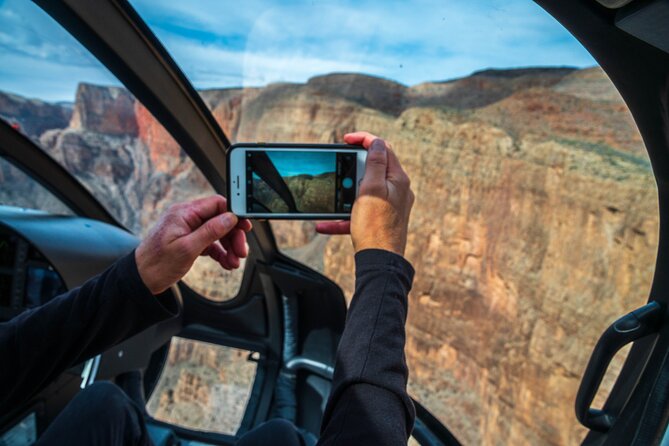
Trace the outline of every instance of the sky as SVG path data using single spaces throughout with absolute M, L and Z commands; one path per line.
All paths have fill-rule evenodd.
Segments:
M 298 1 L 234 0 L 129 0 L 161 40 L 196 88 L 216 88 L 238 86 L 261 86 L 276 82 L 304 82 L 312 76 L 334 72 L 360 72 L 392 79 L 407 85 L 465 76 L 481 69 L 532 66 L 593 66 L 596 62 L 565 29 L 531 0 L 440 0 L 402 1 L 380 0 Z M 51 101 L 72 101 L 77 84 L 82 81 L 108 85 L 120 85 L 105 68 L 35 4 L 25 0 L 0 0 L 0 90 Z
M 331 152 L 327 153 L 302 152 L 298 155 L 294 152 L 276 152 L 268 151 L 267 153 L 270 159 L 279 172 L 282 177 L 287 177 L 304 174 L 315 176 L 325 173 L 334 173 L 336 170 L 336 154 Z

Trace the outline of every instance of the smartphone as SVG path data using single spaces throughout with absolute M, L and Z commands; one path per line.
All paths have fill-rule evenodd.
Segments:
M 228 171 L 228 201 L 231 211 L 240 217 L 272 219 L 348 219 L 365 171 L 366 151 L 363 147 L 339 144 L 239 143 L 232 146 L 227 153 Z

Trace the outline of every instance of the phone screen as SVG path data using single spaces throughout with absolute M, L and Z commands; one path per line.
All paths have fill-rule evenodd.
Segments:
M 246 152 L 246 207 L 248 213 L 284 213 L 337 214 L 350 213 L 356 196 L 357 154 L 353 152 L 339 152 L 322 150 L 310 151 L 293 150 L 289 151 L 271 150 L 254 150 Z

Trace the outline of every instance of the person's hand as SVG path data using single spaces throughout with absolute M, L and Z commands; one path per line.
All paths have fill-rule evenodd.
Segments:
M 245 219 L 239 219 L 227 210 L 226 198 L 216 195 L 194 201 L 172 205 L 135 250 L 135 257 L 140 277 L 147 287 L 154 295 L 163 292 L 179 280 L 188 272 L 198 256 L 208 255 L 228 271 L 240 267 L 240 260 L 248 255 L 245 233 L 251 230 L 251 222 Z
M 362 146 L 368 150 L 365 173 L 360 187 L 359 194 L 353 206 L 350 221 L 322 222 L 317 224 L 316 229 L 320 234 L 351 234 L 353 245 L 356 252 L 369 248 L 383 249 L 403 255 L 406 245 L 410 212 L 415 198 L 410 188 L 410 180 L 402 168 L 397 157 L 386 142 L 367 132 L 357 132 L 344 135 L 344 141 L 349 144 Z

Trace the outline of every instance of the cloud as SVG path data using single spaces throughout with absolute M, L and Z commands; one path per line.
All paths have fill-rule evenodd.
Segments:
M 351 59 L 335 60 L 322 55 L 297 51 L 278 54 L 262 50 L 250 52 L 225 50 L 214 46 L 198 44 L 184 39 L 171 40 L 171 51 L 177 61 L 182 54 L 187 61 L 182 67 L 191 78 L 195 78 L 197 88 L 211 88 L 225 86 L 259 86 L 274 82 L 302 81 L 318 73 L 343 72 L 372 72 L 377 68 Z
M 0 90 L 15 93 L 23 96 L 51 101 L 72 101 L 79 81 L 110 85 L 120 85 L 113 75 L 105 68 L 82 46 L 34 3 L 21 0 L 8 0 L 0 4 Z
M 133 4 L 173 54 L 196 86 L 210 86 L 211 78 L 199 78 L 199 73 L 218 71 L 216 50 L 225 48 L 234 54 L 225 65 L 235 71 L 228 79 L 246 85 L 277 81 L 302 82 L 332 66 L 340 71 L 360 71 L 393 79 L 408 84 L 459 77 L 480 69 L 543 65 L 592 66 L 595 61 L 565 29 L 538 6 L 529 0 L 516 1 L 478 0 L 397 2 L 364 0 L 360 1 L 280 2 L 248 1 L 240 8 L 229 2 L 199 1 L 197 8 L 191 3 L 150 0 L 134 0 Z M 213 54 L 210 59 L 201 50 L 196 61 L 191 52 L 192 47 L 183 40 L 184 35 L 198 35 L 190 42 Z M 241 59 L 246 61 L 243 67 L 239 66 Z M 171 25 L 178 22 L 179 30 Z
M 262 85 L 280 81 L 303 82 L 312 76 L 332 72 L 361 72 L 388 78 L 410 85 L 431 80 L 441 80 L 464 76 L 479 69 L 555 65 L 592 66 L 595 61 L 561 25 L 530 0 L 372 1 L 277 1 L 249 0 L 242 2 L 200 0 L 192 2 L 156 0 L 131 0 L 133 4 L 197 88 Z M 78 81 L 110 84 L 119 84 L 104 67 L 35 4 L 21 0 L 7 0 L 0 4 L 0 89 L 52 100 L 71 100 Z

